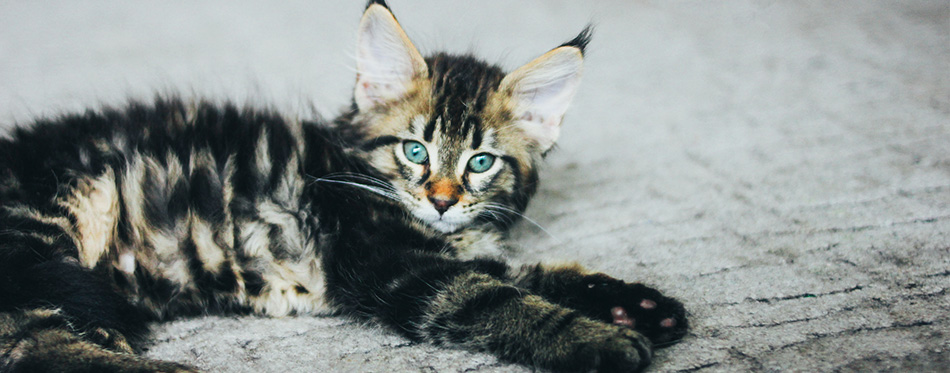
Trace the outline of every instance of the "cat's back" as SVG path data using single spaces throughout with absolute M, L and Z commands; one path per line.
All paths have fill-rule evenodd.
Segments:
M 14 130 L 0 145 L 0 206 L 3 219 L 27 219 L 53 224 L 69 234 L 74 247 L 50 255 L 76 258 L 82 266 L 104 273 L 124 291 L 158 316 L 209 311 L 213 309 L 248 309 L 273 314 L 312 310 L 322 296 L 322 275 L 316 253 L 320 251 L 319 228 L 305 192 L 306 132 L 300 122 L 289 120 L 269 110 L 242 108 L 231 104 L 191 103 L 176 99 L 160 99 L 148 104 L 132 103 L 122 108 L 112 108 L 44 120 Z
M 0 151 L 4 152 L 6 164 L 23 164 L 31 161 L 42 162 L 49 167 L 70 168 L 80 171 L 94 171 L 100 162 L 121 161 L 136 153 L 154 155 L 172 152 L 179 156 L 188 156 L 193 150 L 208 150 L 216 157 L 222 158 L 256 146 L 255 140 L 264 130 L 270 142 L 282 143 L 282 148 L 297 147 L 299 140 L 300 122 L 288 120 L 271 110 L 238 106 L 231 103 L 215 103 L 204 101 L 187 101 L 174 97 L 156 99 L 150 102 L 131 102 L 125 105 L 62 115 L 15 126 L 7 137 L 0 141 Z

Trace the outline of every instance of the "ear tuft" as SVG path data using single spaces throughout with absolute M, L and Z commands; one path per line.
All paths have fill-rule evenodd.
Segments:
M 560 47 L 574 47 L 580 50 L 582 55 L 584 54 L 586 47 L 590 41 L 593 31 L 593 24 L 588 24 L 575 38 L 560 45 Z
M 366 9 L 375 4 L 380 5 L 387 9 L 389 9 L 389 7 L 384 0 L 369 0 L 366 6 Z
M 411 89 L 413 81 L 418 78 L 425 78 L 428 73 L 427 65 L 383 1 L 371 1 L 360 22 L 357 40 L 357 83 L 354 92 L 354 100 L 360 110 L 367 111 L 380 104 L 401 98 Z
M 589 37 L 589 33 L 582 32 L 577 45 L 562 46 L 554 49 L 507 75 L 500 84 L 499 90 L 508 94 L 513 102 L 516 125 L 522 129 L 528 138 L 536 142 L 542 153 L 550 149 L 558 138 L 562 119 L 579 86 L 583 68 L 583 60 L 582 49 Z

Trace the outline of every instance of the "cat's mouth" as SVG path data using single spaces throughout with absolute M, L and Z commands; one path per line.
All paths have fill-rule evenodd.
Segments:
M 442 233 L 453 233 L 465 227 L 471 223 L 472 219 L 464 215 L 460 210 L 450 209 L 441 215 L 432 206 L 414 207 L 413 214 L 429 226 Z

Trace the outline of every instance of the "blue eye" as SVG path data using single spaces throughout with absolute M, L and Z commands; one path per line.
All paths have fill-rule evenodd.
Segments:
M 405 155 L 409 161 L 419 164 L 425 164 L 428 159 L 428 154 L 425 146 L 420 143 L 416 141 L 407 141 L 403 144 L 403 148 Z
M 491 168 L 495 160 L 495 156 L 487 153 L 481 153 L 474 156 L 469 160 L 468 165 L 469 170 L 476 173 L 481 173 L 486 171 Z

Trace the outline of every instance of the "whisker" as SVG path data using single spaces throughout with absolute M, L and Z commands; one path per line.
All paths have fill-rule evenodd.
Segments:
M 511 223 L 514 221 L 509 217 L 507 216 L 502 214 L 498 214 L 494 211 L 490 209 L 486 208 L 486 209 L 482 211 L 485 212 L 491 215 L 491 217 L 496 219 L 497 220 L 501 221 L 503 220 L 507 223 Z
M 363 181 L 367 181 L 387 189 L 388 190 L 395 191 L 395 188 L 389 183 L 383 180 L 367 175 L 358 173 L 348 172 L 338 172 L 329 174 L 322 177 L 324 179 L 334 179 L 338 178 L 343 177 L 355 178 Z
M 503 205 L 495 203 L 489 202 L 482 203 L 487 210 L 495 209 L 497 211 L 509 213 L 520 217 L 524 219 L 538 228 L 550 237 L 561 243 L 565 242 L 559 238 L 551 233 L 545 228 L 534 220 L 527 216 L 515 210 Z
M 379 195 L 396 201 L 400 200 L 399 196 L 393 191 L 385 190 L 375 187 L 354 182 L 322 178 L 313 178 L 313 182 L 324 182 L 333 183 L 352 186 L 368 191 L 372 192 Z

